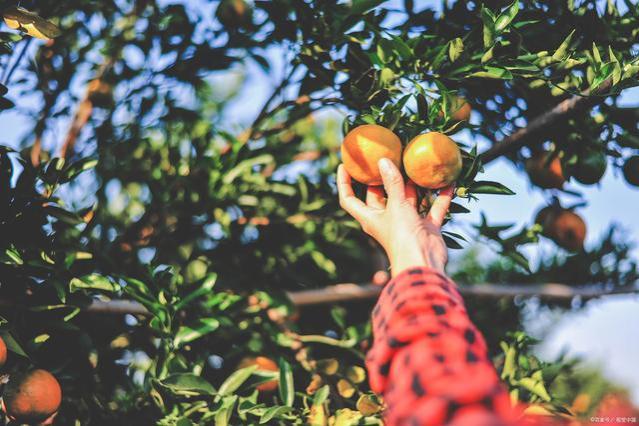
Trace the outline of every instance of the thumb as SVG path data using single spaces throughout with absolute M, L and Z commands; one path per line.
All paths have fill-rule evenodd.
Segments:
M 400 172 L 393 162 L 387 158 L 381 158 L 378 164 L 383 183 L 384 188 L 388 196 L 388 203 L 395 203 L 403 201 L 405 197 L 405 191 L 403 178 Z

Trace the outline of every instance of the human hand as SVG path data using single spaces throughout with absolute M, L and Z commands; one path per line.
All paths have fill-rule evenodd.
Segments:
M 389 159 L 383 159 L 378 163 L 383 182 L 383 187 L 368 186 L 365 203 L 354 195 L 351 180 L 343 165 L 338 166 L 337 183 L 340 205 L 345 210 L 359 222 L 363 230 L 377 241 L 384 249 L 389 259 L 392 277 L 409 267 L 426 266 L 443 272 L 447 260 L 447 250 L 440 229 L 451 202 L 454 188 L 450 187 L 442 189 L 426 217 L 421 217 L 417 211 L 417 193 L 415 184 L 410 181 L 405 184 L 402 175 L 395 165 Z M 385 198 L 384 190 L 389 198 Z

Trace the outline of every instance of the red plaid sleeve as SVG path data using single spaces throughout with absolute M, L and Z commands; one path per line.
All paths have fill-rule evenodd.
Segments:
M 487 348 L 483 337 L 468 317 L 462 298 L 451 280 L 437 271 L 427 268 L 410 268 L 394 278 L 384 289 L 374 309 L 372 318 L 374 341 L 366 360 L 372 390 L 383 395 L 387 405 L 386 426 L 403 425 L 455 425 L 492 426 L 517 424 L 522 409 L 514 409 L 511 405 L 508 393 L 500 381 L 487 353 Z

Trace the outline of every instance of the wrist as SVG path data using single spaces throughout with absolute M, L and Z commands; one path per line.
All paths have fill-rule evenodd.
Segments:
M 429 263 L 420 246 L 407 244 L 389 251 L 389 258 L 391 269 L 391 276 L 395 277 L 403 271 L 410 268 L 417 267 L 428 267 Z
M 425 248 L 418 244 L 412 244 L 408 243 L 387 251 L 391 268 L 391 276 L 395 277 L 403 271 L 410 268 L 419 267 L 425 267 L 430 268 L 445 274 L 445 260 L 435 255 L 432 251 Z

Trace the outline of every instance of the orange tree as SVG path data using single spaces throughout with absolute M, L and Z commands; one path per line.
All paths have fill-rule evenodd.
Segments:
M 343 113 L 342 133 L 360 124 L 379 124 L 394 131 L 404 144 L 423 132 L 436 131 L 454 138 L 464 158 L 450 220 L 459 222 L 482 194 L 512 195 L 507 183 L 483 179 L 483 164 L 503 156 L 524 171 L 527 158 L 533 182 L 557 195 L 566 180 L 595 184 L 607 167 L 621 168 L 629 183 L 637 184 L 637 111 L 617 105 L 621 90 L 636 85 L 639 63 L 633 53 L 639 10 L 632 2 L 457 1 L 436 12 L 410 1 L 389 3 L 372 0 L 302 2 L 297 0 L 160 2 L 154 0 L 26 2 L 2 1 L 0 7 L 7 27 L 0 35 L 2 74 L 0 108 L 33 118 L 23 138 L 0 145 L 0 263 L 2 339 L 9 351 L 3 371 L 10 385 L 35 367 L 54 373 L 64 393 L 57 420 L 61 424 L 295 424 L 380 424 L 383 402 L 368 389 L 362 359 L 370 340 L 367 303 L 297 309 L 284 290 L 321 287 L 341 281 L 365 282 L 383 265 L 378 251 L 336 204 L 333 174 L 339 161 L 340 123 L 317 112 L 330 109 Z M 611 236 L 590 252 L 583 249 L 580 222 L 555 199 L 531 227 L 494 226 L 483 218 L 473 239 L 491 241 L 502 258 L 486 267 L 469 258 L 455 272 L 459 282 L 490 280 L 533 282 L 550 279 L 585 285 L 594 279 L 607 290 L 635 282 L 637 265 L 628 257 L 629 242 Z M 527 352 L 531 340 L 519 331 L 519 306 L 508 300 L 482 305 L 470 298 L 471 311 L 488 336 L 496 364 L 514 399 L 535 403 L 563 416 L 584 413 L 571 406 L 579 380 L 570 375 L 571 362 L 543 363 Z M 284 70 L 273 92 L 250 121 L 237 110 L 253 102 L 254 73 L 276 74 Z M 561 252 L 533 271 L 519 247 L 537 242 L 541 233 L 574 253 Z M 493 142 L 486 153 L 454 136 L 462 129 Z M 468 244 L 445 227 L 445 238 L 452 249 Z M 431 194 L 422 192 L 426 209 Z

